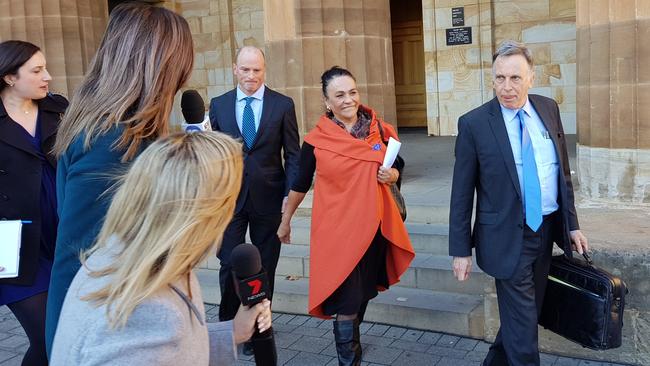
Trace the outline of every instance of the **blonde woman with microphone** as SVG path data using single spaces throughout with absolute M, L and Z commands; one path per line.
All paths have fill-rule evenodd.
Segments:
M 81 256 L 82 267 L 76 275 L 66 296 L 53 344 L 51 365 L 229 365 L 236 360 L 236 344 L 248 340 L 256 328 L 262 332 L 271 327 L 270 304 L 268 300 L 249 308 L 242 306 L 232 322 L 206 323 L 201 290 L 193 269 L 219 246 L 225 227 L 232 217 L 243 171 L 241 145 L 231 138 L 217 132 L 178 133 L 154 142 L 135 160 L 128 173 L 121 180 L 95 245 Z

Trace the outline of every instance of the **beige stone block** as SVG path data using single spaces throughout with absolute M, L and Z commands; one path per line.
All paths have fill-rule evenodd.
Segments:
M 557 103 L 562 105 L 565 104 L 571 104 L 575 105 L 577 101 L 576 96 L 577 90 L 577 86 L 560 86 L 556 87 L 552 87 L 552 97 Z M 573 109 L 574 113 L 577 110 Z
M 264 43 L 264 30 L 249 30 L 247 31 L 235 31 L 234 33 L 235 39 L 235 43 L 238 48 L 245 46 L 263 47 Z
M 204 64 L 205 68 L 209 69 L 213 69 L 221 66 L 225 64 L 227 60 L 222 59 L 222 51 L 218 48 L 210 51 L 203 52 Z
M 549 0 L 549 14 L 550 18 L 554 18 L 575 17 L 576 15 L 576 0 Z
M 610 36 L 609 29 L 604 27 L 596 27 L 591 29 L 589 45 L 589 52 L 586 56 L 589 62 L 585 64 L 581 64 L 581 68 L 585 65 L 588 71 L 591 85 L 604 85 L 609 84 L 610 78 Z
M 250 13 L 250 20 L 251 28 L 256 29 L 264 29 L 265 22 L 264 11 L 254 11 Z
M 208 79 L 207 71 L 204 69 L 198 70 L 194 69 L 187 83 L 187 87 L 192 88 L 205 87 L 209 84 Z
M 302 40 L 284 41 L 285 49 L 284 58 L 274 61 L 285 65 L 284 74 L 279 76 L 284 79 L 284 85 L 290 87 L 303 86 L 303 72 L 302 68 L 303 62 Z
M 650 85 L 645 84 L 637 86 L 637 116 L 639 116 L 637 123 L 638 125 L 638 148 L 643 149 L 650 149 L 650 118 L 646 118 L 650 115 Z
M 186 17 L 196 16 L 201 17 L 210 15 L 210 4 L 209 0 L 194 0 L 192 1 L 188 1 L 180 3 L 180 11 L 183 16 Z
M 504 24 L 516 22 L 520 22 L 544 20 L 548 19 L 549 15 L 549 0 L 516 0 L 512 1 L 500 1 L 494 3 L 494 16 L 495 24 Z
M 533 86 L 529 91 L 530 94 L 535 94 L 545 96 L 549 98 L 552 98 L 552 88 L 547 86 Z
M 617 148 L 636 148 L 637 144 L 637 109 L 636 96 L 637 98 L 636 85 L 622 85 L 618 84 L 615 89 L 610 91 L 611 105 L 610 132 L 612 147 Z
M 217 44 L 213 41 L 212 34 L 208 33 L 203 33 L 201 34 L 195 34 L 191 37 L 193 37 L 194 48 L 195 52 L 206 52 L 214 50 L 217 48 Z
M 325 107 L 323 99 L 322 90 L 318 87 L 304 87 L 303 91 L 304 99 L 303 99 L 305 114 L 305 121 L 306 131 L 311 130 L 316 124 L 319 118 L 325 111 Z
M 311 38 L 305 38 L 302 40 L 303 60 L 303 81 L 305 86 L 317 86 L 320 82 L 320 76 L 326 68 L 324 61 L 324 42 L 322 38 L 318 37 Z
M 550 58 L 549 62 L 558 63 L 576 63 L 576 41 L 564 41 L 560 42 L 554 42 L 550 43 Z
M 575 40 L 576 36 L 576 27 L 574 22 L 549 22 L 524 28 L 522 31 L 522 41 L 526 43 L 554 42 L 561 41 Z
M 386 39 L 370 37 L 365 41 L 365 55 L 371 56 L 365 58 L 366 62 L 367 80 L 368 83 L 379 83 L 379 84 L 388 82 L 387 75 L 393 73 L 393 68 L 387 68 L 387 58 L 393 58 L 390 50 L 386 51 Z M 420 60 L 420 66 L 422 67 L 423 60 Z M 350 55 L 354 55 L 354 51 L 352 51 Z
M 211 16 L 200 17 L 200 32 L 195 32 L 193 29 L 193 33 L 206 33 L 219 32 L 221 28 L 221 20 L 220 16 L 216 15 L 209 15 Z
M 324 11 L 319 1 L 301 1 L 299 10 L 300 28 L 300 34 L 303 36 L 317 36 L 323 34 L 323 21 Z
M 587 10 L 589 18 L 588 23 L 580 23 L 583 24 L 589 24 L 592 26 L 601 25 L 605 25 L 610 23 L 610 0 L 589 0 L 589 4 Z
M 385 36 L 390 33 L 390 30 L 389 1 L 377 1 L 373 2 L 369 1 L 364 1 L 363 4 L 363 17 L 362 15 L 364 30 L 363 35 L 376 36 Z
M 422 3 L 422 8 L 425 9 L 433 9 L 435 4 L 434 0 L 423 0 Z
M 590 22 L 589 11 L 590 4 L 590 0 L 576 0 L 576 23 L 578 27 L 589 26 Z
M 491 27 L 493 22 L 492 15 L 492 6 L 491 2 L 482 2 L 484 3 L 479 3 L 479 25 Z
M 436 45 L 436 32 L 431 30 L 427 31 L 423 31 L 423 45 L 424 51 L 425 53 L 430 52 L 435 52 L 437 48 Z
M 324 34 L 339 34 L 344 30 L 350 35 L 368 35 L 364 28 L 365 17 L 370 15 L 365 14 L 361 2 L 348 2 L 344 5 L 337 1 L 333 1 L 332 8 L 328 8 L 324 7 L 325 18 L 328 24 L 324 24 Z M 331 10 L 332 12 L 331 17 L 327 15 Z M 369 16 L 377 17 L 377 14 L 373 14 Z
M 246 12 L 244 13 L 235 13 L 232 18 L 233 20 L 233 29 L 236 31 L 247 31 L 251 29 L 250 12 Z
M 481 71 L 477 69 L 458 68 L 454 73 L 454 86 L 456 91 L 471 91 L 469 90 L 480 91 L 481 89 Z
M 551 45 L 546 43 L 542 43 L 538 44 L 531 44 L 527 46 L 531 50 L 535 66 L 536 65 L 541 65 L 545 64 L 550 63 Z
M 636 42 L 637 50 L 637 79 L 639 83 L 646 83 L 650 82 L 650 62 L 639 62 L 639 60 L 650 60 L 650 42 L 643 41 L 641 42 Z M 650 39 L 650 19 L 645 19 L 637 21 L 637 39 L 642 40 L 646 40 Z
M 588 119 L 590 135 L 589 136 L 589 146 L 610 146 L 610 89 L 608 85 L 598 86 L 592 86 L 589 88 L 590 110 Z
M 634 0 L 610 0 L 610 22 L 615 23 L 621 22 L 632 21 L 636 19 L 636 4 L 640 1 Z
M 508 23 L 510 24 L 495 25 L 493 29 L 494 31 L 494 43 L 496 48 L 502 42 L 506 40 L 510 40 L 521 41 L 522 33 L 522 23 Z
M 296 10 L 296 5 L 294 0 L 264 0 L 264 12 L 256 12 L 251 15 L 251 23 L 263 22 L 265 30 L 265 34 L 267 41 L 290 39 L 296 38 L 298 18 L 299 14 Z
M 263 10 L 263 0 L 231 0 L 232 7 L 232 11 L 234 14 L 239 13 L 249 13 L 253 11 L 259 10 Z
M 324 51 L 323 55 L 325 68 L 328 68 L 335 65 L 346 66 L 346 54 L 347 50 L 346 47 L 347 39 L 343 37 L 323 37 L 323 43 Z
M 439 71 L 437 81 L 437 89 L 439 93 L 448 93 L 454 91 L 454 71 Z
M 428 31 L 434 30 L 436 27 L 435 11 L 431 8 L 424 8 L 423 11 L 423 20 L 422 18 L 423 26 L 423 30 L 425 33 Z
M 42 6 L 42 14 L 45 16 L 56 16 L 61 15 L 61 9 L 59 1 L 40 1 L 40 5 Z M 10 0 L 2 0 L 0 3 L 0 9 L 9 9 Z M 93 16 L 98 16 L 99 14 L 94 13 Z M 103 4 L 106 2 L 97 2 Z M 107 16 L 104 13 L 103 16 Z M 10 14 L 5 14 L 8 15 Z

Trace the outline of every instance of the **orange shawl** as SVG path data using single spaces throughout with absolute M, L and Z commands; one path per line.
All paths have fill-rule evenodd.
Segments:
M 390 244 L 387 249 L 386 266 L 390 286 L 398 282 L 400 277 L 408 268 L 415 255 L 406 229 L 388 186 L 377 181 L 377 172 L 383 161 L 386 147 L 381 140 L 374 111 L 362 107 L 372 114 L 369 136 L 364 140 L 356 139 L 324 115 L 319 120 L 316 127 L 305 137 L 305 141 L 313 146 L 316 159 L 316 175 L 312 213 L 310 257 L 309 314 L 327 319 L 322 310 L 322 304 L 343 282 L 359 262 L 369 247 L 380 224 L 382 234 Z M 397 139 L 397 135 L 391 125 L 382 122 L 385 138 L 392 137 Z

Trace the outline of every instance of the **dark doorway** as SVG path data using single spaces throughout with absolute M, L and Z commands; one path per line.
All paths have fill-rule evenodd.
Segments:
M 427 127 L 426 101 L 423 30 L 422 7 L 421 0 L 390 0 L 393 57 L 396 101 L 397 123 L 398 127 Z

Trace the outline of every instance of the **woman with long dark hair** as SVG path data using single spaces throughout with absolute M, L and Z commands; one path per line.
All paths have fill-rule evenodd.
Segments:
M 30 343 L 21 365 L 47 365 L 44 340 L 45 311 L 56 238 L 57 222 L 55 181 L 56 159 L 51 153 L 61 116 L 68 104 L 64 97 L 49 93 L 48 85 L 52 79 L 46 67 L 46 60 L 39 47 L 28 42 L 13 40 L 0 43 L 0 220 L 19 220 L 32 221 L 22 226 L 19 272 L 17 277 L 0 279 L 0 305 L 7 305 L 14 314 L 25 331 Z
M 134 2 L 119 5 L 111 13 L 107 29 L 87 74 L 72 99 L 61 125 L 54 150 L 58 157 L 57 186 L 58 205 L 60 218 L 56 250 L 47 309 L 46 343 L 50 351 L 60 311 L 68 288 L 80 265 L 79 253 L 93 245 L 100 228 L 112 197 L 111 187 L 116 176 L 122 174 L 138 154 L 149 144 L 158 138 L 168 134 L 169 119 L 175 95 L 191 75 L 194 54 L 191 33 L 187 21 L 179 15 L 165 8 Z

